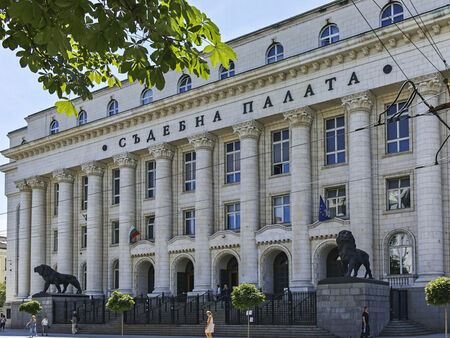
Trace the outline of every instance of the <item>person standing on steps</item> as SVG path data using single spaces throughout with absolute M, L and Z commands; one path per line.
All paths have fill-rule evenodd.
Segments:
M 212 338 L 212 334 L 214 333 L 214 325 L 212 313 L 209 311 L 207 311 L 206 314 L 208 318 L 207 323 L 205 329 L 205 334 L 207 338 Z
M 219 284 L 217 284 L 217 288 L 216 299 L 217 301 L 220 300 L 221 296 L 221 288 Z
M 370 334 L 369 315 L 369 310 L 367 306 L 365 306 L 362 315 L 362 325 L 361 338 L 372 338 L 372 336 Z

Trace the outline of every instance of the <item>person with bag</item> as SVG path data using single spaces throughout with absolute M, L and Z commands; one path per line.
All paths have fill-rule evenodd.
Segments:
M 37 321 L 36 320 L 36 316 L 34 315 L 33 314 L 30 320 L 26 325 L 26 328 L 29 329 L 30 333 L 30 338 L 37 336 L 36 325 Z
M 206 314 L 208 318 L 207 323 L 205 329 L 205 334 L 207 338 L 212 338 L 212 334 L 214 333 L 214 325 L 212 313 L 209 311 L 207 311 Z
M 361 338 L 372 338 L 372 336 L 370 334 L 369 315 L 369 311 L 367 306 L 365 306 L 362 315 L 362 325 Z

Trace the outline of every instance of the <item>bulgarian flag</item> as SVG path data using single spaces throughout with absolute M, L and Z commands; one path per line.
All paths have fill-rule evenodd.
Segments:
M 130 228 L 129 233 L 129 238 L 130 244 L 134 238 L 139 235 L 141 234 L 137 231 L 137 230 L 133 224 Z

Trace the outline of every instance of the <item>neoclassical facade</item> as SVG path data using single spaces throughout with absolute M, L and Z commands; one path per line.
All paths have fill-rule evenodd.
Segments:
M 393 2 L 360 0 L 355 3 L 378 34 L 372 32 L 351 2 L 336 2 L 230 41 L 239 58 L 227 68 L 212 69 L 209 81 L 174 72 L 168 74 L 166 88 L 161 91 L 126 82 L 121 89 L 107 88 L 96 91 L 92 101 L 73 100 L 80 113 L 78 119 L 58 115 L 53 107 L 26 117 L 27 126 L 9 133 L 11 147 L 1 153 L 11 161 L 0 169 L 5 173 L 8 214 L 7 302 L 26 298 L 42 289 L 42 280 L 32 268 L 45 263 L 60 272 L 76 275 L 87 295 L 107 295 L 115 288 L 133 295 L 203 293 L 225 284 L 232 286 L 244 281 L 253 283 L 268 293 L 314 289 L 319 279 L 342 274 L 337 257 L 335 238 L 340 230 L 351 229 L 359 247 L 369 253 L 374 277 L 391 282 L 392 286 L 412 289 L 449 272 L 449 145 L 444 146 L 435 165 L 435 155 L 449 132 L 418 97 L 404 109 L 410 90 L 402 92 L 397 103 L 391 105 L 407 74 L 428 104 L 435 106 L 450 100 L 439 69 L 444 69 L 431 45 L 428 33 L 444 56 L 450 51 L 450 9 L 445 1 L 415 1 L 426 30 L 410 17 L 408 3 Z M 318 221 L 321 198 L 327 207 L 328 220 Z M 134 226 L 141 233 L 130 242 L 130 229 Z M 440 111 L 440 117 L 448 122 L 447 111 Z

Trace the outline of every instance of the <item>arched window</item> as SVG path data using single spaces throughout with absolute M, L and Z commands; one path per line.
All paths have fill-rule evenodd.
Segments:
M 403 15 L 403 6 L 398 3 L 394 2 L 389 4 L 382 10 L 381 15 L 381 26 L 383 27 L 399 21 L 403 20 L 404 16 Z
M 113 275 L 112 288 L 114 289 L 118 289 L 119 287 L 119 260 L 117 260 L 113 263 L 113 267 L 112 271 Z
M 231 61 L 230 60 L 229 65 L 227 70 L 222 64 L 220 67 L 220 78 L 221 80 L 235 75 L 235 66 L 233 61 Z
M 320 41 L 319 46 L 323 46 L 339 41 L 339 30 L 336 24 L 329 24 L 323 28 L 320 34 Z
M 282 45 L 278 43 L 274 43 L 276 44 L 272 44 L 267 51 L 266 58 L 266 63 L 269 64 L 282 60 L 284 57 L 284 49 Z
M 152 102 L 153 100 L 153 93 L 151 89 L 146 89 L 142 92 L 141 97 L 141 104 L 144 105 Z
M 83 291 L 86 291 L 87 285 L 87 265 L 88 264 L 84 263 L 81 270 L 81 286 Z
M 58 121 L 54 120 L 50 123 L 50 135 L 51 135 L 55 134 L 59 132 L 59 125 Z
M 112 116 L 113 115 L 118 114 L 118 102 L 116 100 L 112 100 L 108 105 L 108 116 Z
M 178 92 L 181 93 L 188 91 L 192 88 L 190 75 L 189 77 L 188 75 L 183 75 L 180 79 L 178 85 Z
M 87 123 L 87 113 L 85 111 L 81 111 L 78 116 L 78 126 L 79 126 L 83 125 Z
M 412 274 L 413 263 L 412 240 L 409 234 L 402 232 L 400 232 L 395 234 L 390 238 L 388 246 L 389 248 L 389 275 Z

